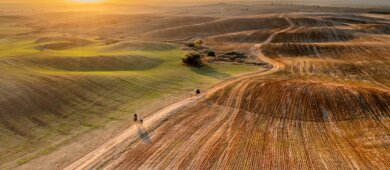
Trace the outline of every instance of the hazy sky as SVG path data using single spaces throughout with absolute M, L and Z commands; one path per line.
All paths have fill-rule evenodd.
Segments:
M 390 0 L 294 0 L 292 1 L 299 2 L 306 2 L 324 5 L 333 5 L 337 4 L 340 5 L 347 5 L 358 6 L 362 5 L 375 6 L 390 6 Z M 177 1 L 178 2 L 219 2 L 223 1 L 228 2 L 234 2 L 234 0 L 103 0 L 104 2 L 111 3 L 141 3 L 146 1 L 161 2 Z M 61 2 L 78 1 L 76 0 L 0 0 L 0 3 L 52 3 Z M 237 1 L 268 2 L 273 2 L 272 0 L 237 0 Z M 275 2 L 288 2 L 293 0 L 276 0 Z

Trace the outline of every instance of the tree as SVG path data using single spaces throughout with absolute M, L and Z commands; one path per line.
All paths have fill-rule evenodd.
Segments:
M 192 53 L 187 53 L 183 59 L 182 60 L 183 63 L 190 66 L 199 67 L 203 66 L 203 63 L 202 63 L 200 54 L 199 54 L 195 52 L 190 52 Z
M 214 51 L 208 51 L 207 56 L 210 56 L 215 57 L 216 55 Z

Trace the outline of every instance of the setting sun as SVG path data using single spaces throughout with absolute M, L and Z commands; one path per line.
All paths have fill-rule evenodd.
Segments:
M 73 2 L 80 3 L 99 3 L 104 1 L 102 0 L 72 0 Z

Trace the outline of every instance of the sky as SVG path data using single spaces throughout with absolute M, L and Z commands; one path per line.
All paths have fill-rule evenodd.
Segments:
M 364 6 L 368 7 L 373 6 L 390 6 L 390 0 L 294 0 L 296 2 L 306 2 L 313 4 L 328 5 L 332 6 L 333 5 L 338 5 L 349 6 L 347 5 L 356 6 Z M 152 1 L 157 3 L 173 1 L 184 2 L 219 2 L 223 1 L 228 2 L 234 2 L 234 0 L 100 0 L 109 3 L 114 3 L 118 4 L 123 3 L 141 3 L 147 1 Z M 84 1 L 82 0 L 0 0 L 0 3 L 57 3 L 61 2 L 80 1 Z M 291 2 L 292 0 L 278 0 L 274 1 L 270 0 L 236 0 L 239 1 L 264 2 Z

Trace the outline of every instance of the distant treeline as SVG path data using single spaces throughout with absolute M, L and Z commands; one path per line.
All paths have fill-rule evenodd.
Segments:
M 390 11 L 370 11 L 367 13 L 378 14 L 383 14 L 390 15 Z

